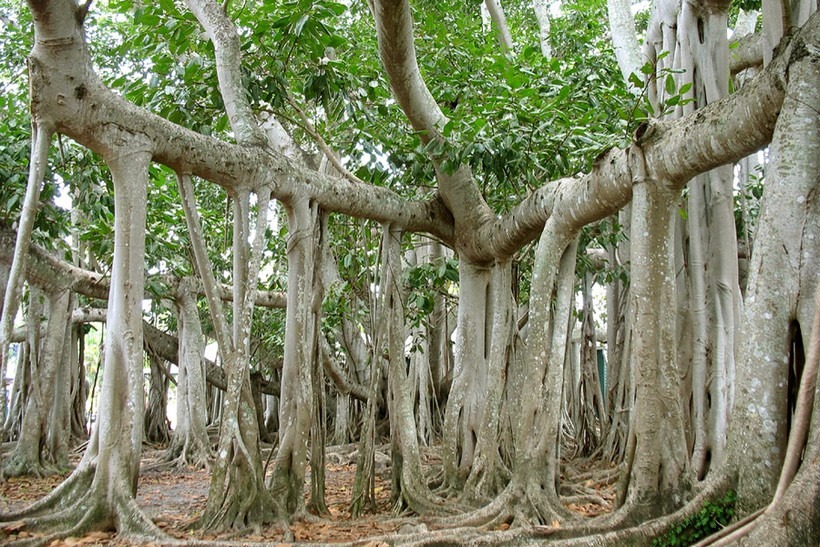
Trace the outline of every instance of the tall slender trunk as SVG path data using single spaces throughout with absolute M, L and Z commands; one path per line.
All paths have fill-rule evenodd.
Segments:
M 287 243 L 288 266 L 287 313 L 284 355 L 279 412 L 279 446 L 272 475 L 268 484 L 270 490 L 288 515 L 302 516 L 306 510 L 303 492 L 307 459 L 307 451 L 315 396 L 312 376 L 318 338 L 316 319 L 322 296 L 315 293 L 316 246 L 320 229 L 317 204 L 311 202 L 306 198 L 298 197 L 286 206 L 289 232 Z

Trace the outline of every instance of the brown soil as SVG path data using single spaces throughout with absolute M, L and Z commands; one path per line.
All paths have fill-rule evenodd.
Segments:
M 349 542 L 393 533 L 412 520 L 396 518 L 391 512 L 389 477 L 377 477 L 375 490 L 377 502 L 377 512 L 354 520 L 350 518 L 349 507 L 355 468 L 354 463 L 328 464 L 326 468 L 326 501 L 331 515 L 291 523 L 289 532 L 274 525 L 243 533 L 215 534 L 190 529 L 205 509 L 209 482 L 208 472 L 204 470 L 149 470 L 163 454 L 161 450 L 145 449 L 142 460 L 143 468 L 150 468 L 140 474 L 137 501 L 149 517 L 169 535 L 182 540 L 198 539 L 215 543 L 226 542 L 277 544 L 286 542 L 333 543 Z M 0 512 L 21 508 L 45 495 L 57 486 L 69 473 L 39 478 L 27 477 L 9 478 L 0 483 Z M 129 545 L 114 532 L 95 532 L 80 538 L 69 538 L 51 543 L 53 547 L 81 545 Z M 35 538 L 36 534 L 26 531 L 20 523 L 0 524 L 0 543 Z M 580 513 L 592 516 L 601 512 L 601 507 L 572 505 L 568 508 Z M 610 499 L 615 496 L 604 487 L 603 496 Z M 366 545 L 381 545 L 375 541 Z

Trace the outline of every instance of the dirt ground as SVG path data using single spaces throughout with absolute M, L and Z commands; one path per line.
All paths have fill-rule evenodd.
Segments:
M 412 524 L 412 519 L 395 517 L 391 511 L 389 473 L 377 474 L 375 491 L 378 511 L 355 520 L 350 518 L 349 507 L 356 466 L 351 462 L 338 462 L 339 458 L 329 458 L 326 467 L 326 500 L 330 515 L 292 523 L 289 532 L 277 526 L 270 526 L 240 534 L 219 534 L 207 533 L 190 528 L 203 513 L 206 503 L 210 476 L 206 470 L 152 469 L 164 452 L 146 447 L 142 460 L 143 470 L 140 475 L 137 500 L 139 505 L 158 526 L 171 536 L 183 540 L 203 540 L 216 544 L 224 542 L 279 544 L 289 541 L 312 543 L 338 543 L 364 540 L 394 533 L 402 526 Z M 47 494 L 68 475 L 64 474 L 39 478 L 29 477 L 9 478 L 0 483 L 0 512 L 21 508 Z M 84 545 L 130 545 L 112 532 L 95 532 L 81 538 L 73 537 L 50 543 L 53 547 Z M 25 530 L 20 523 L 0 524 L 0 544 L 36 538 L 37 534 Z M 567 504 L 571 510 L 593 517 L 601 512 L 602 507 Z M 436 455 L 427 455 L 428 464 L 435 466 Z M 602 496 L 611 500 L 615 494 L 609 491 L 603 491 Z M 379 546 L 380 542 L 374 541 L 366 545 Z

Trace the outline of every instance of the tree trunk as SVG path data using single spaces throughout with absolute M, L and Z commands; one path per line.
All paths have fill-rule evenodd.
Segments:
M 778 120 L 769 155 L 770 160 L 750 267 L 738 361 L 736 399 L 730 434 L 732 463 L 738 471 L 738 509 L 743 512 L 753 511 L 767 504 L 772 497 L 780 473 L 788 437 L 789 409 L 788 379 L 794 323 L 800 326 L 803 347 L 808 347 L 808 333 L 813 310 L 812 294 L 817 282 L 816 272 L 820 266 L 816 250 L 820 234 L 820 200 L 818 196 L 820 161 L 817 154 L 820 101 L 816 87 L 818 72 L 812 61 L 806 59 L 794 64 L 790 70 L 789 92 Z
M 250 242 L 250 189 L 244 189 L 233 201 L 233 324 L 231 328 L 226 320 L 210 260 L 206 250 L 190 176 L 178 175 L 178 181 L 187 223 L 196 261 L 204 286 L 226 375 L 227 385 L 221 408 L 219 441 L 209 488 L 208 502 L 199 523 L 203 528 L 216 529 L 242 528 L 272 521 L 276 508 L 265 486 L 259 444 L 259 430 L 251 388 L 249 368 L 252 315 L 267 219 L 270 193 L 266 187 L 257 190 L 258 208 L 252 244 Z
M 303 492 L 307 459 L 307 447 L 309 438 L 314 398 L 312 374 L 318 340 L 316 331 L 321 295 L 315 294 L 316 264 L 316 246 L 319 239 L 318 205 L 304 198 L 296 198 L 293 203 L 286 204 L 289 232 L 287 243 L 288 255 L 288 297 L 285 342 L 279 413 L 279 443 L 272 475 L 269 480 L 269 490 L 288 516 L 300 517 L 306 510 Z
M 18 225 L 13 260 L 7 275 L 3 276 L 7 278 L 3 298 L 0 319 L 0 379 L 5 379 L 9 345 L 14 323 L 21 297 L 31 235 L 38 207 L 39 196 L 47 164 L 50 145 L 54 130 L 47 118 L 34 116 L 32 122 L 33 127 L 30 165 L 26 192 Z M 0 423 L 4 423 L 7 403 L 5 385 L 0 392 Z
M 421 464 L 421 458 L 415 424 L 405 353 L 406 331 L 404 321 L 404 303 L 402 294 L 401 231 L 386 224 L 383 228 L 384 233 L 382 286 L 383 296 L 382 315 L 386 324 L 386 345 L 388 364 L 388 408 L 390 423 L 392 462 L 392 495 L 395 509 L 408 508 L 418 514 L 436 514 L 447 510 L 433 498 L 425 482 Z
M 144 422 L 144 435 L 147 442 L 164 446 L 170 439 L 170 423 L 167 417 L 167 408 L 169 380 L 165 373 L 160 368 L 164 367 L 159 356 L 148 354 L 150 369 L 149 390 Z
M 31 360 L 31 384 L 22 418 L 20 436 L 14 451 L 4 466 L 4 474 L 11 476 L 30 474 L 38 475 L 54 471 L 67 463 L 68 450 L 66 444 L 60 448 L 52 437 L 51 443 L 46 443 L 50 416 L 57 420 L 56 427 L 63 424 L 62 413 L 66 416 L 69 404 L 67 395 L 62 388 L 68 386 L 63 369 L 68 363 L 63 357 L 67 328 L 70 323 L 70 295 L 67 290 L 48 295 L 47 309 L 48 319 L 46 331 L 41 350 L 37 352 L 37 358 Z M 39 329 L 39 316 L 29 317 L 35 329 Z M 67 441 L 67 430 L 63 438 Z
M 635 145 L 632 170 L 635 177 L 631 239 L 631 258 L 633 265 L 631 284 L 631 309 L 633 316 L 632 368 L 635 372 L 636 393 L 632 432 L 635 438 L 632 453 L 628 453 L 627 479 L 628 483 L 624 510 L 630 519 L 641 519 L 678 508 L 684 502 L 684 494 L 688 493 L 690 477 L 679 395 L 679 375 L 676 364 L 674 266 L 671 247 L 673 195 L 660 184 L 650 184 L 646 179 L 641 150 Z
M 187 279 L 180 282 L 176 300 L 179 329 L 179 346 L 177 396 L 177 424 L 166 455 L 166 460 L 175 460 L 180 465 L 192 466 L 196 468 L 207 467 L 212 454 L 207 432 L 207 403 L 204 364 L 204 341 L 194 293 L 190 288 L 191 280 Z

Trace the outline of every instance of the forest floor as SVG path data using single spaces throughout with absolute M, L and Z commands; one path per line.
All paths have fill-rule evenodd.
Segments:
M 414 529 L 422 521 L 409 517 L 398 517 L 392 513 L 389 470 L 386 466 L 389 459 L 382 453 L 377 455 L 377 469 L 375 486 L 376 510 L 358 519 L 350 519 L 349 507 L 355 474 L 355 445 L 329 448 L 326 465 L 326 502 L 330 514 L 323 517 L 291 523 L 289 532 L 277 526 L 270 526 L 240 534 L 213 534 L 190 528 L 205 510 L 210 476 L 206 470 L 168 469 L 160 464 L 164 451 L 147 445 L 143 452 L 137 499 L 138 504 L 154 522 L 170 536 L 183 540 L 204 540 L 212 544 L 226 542 L 280 544 L 290 542 L 319 544 L 349 542 L 361 542 L 370 547 L 386 545 L 374 539 L 397 533 L 402 526 Z M 69 473 L 41 477 L 24 477 L 8 478 L 0 482 L 0 512 L 22 508 L 52 491 Z M 615 496 L 614 485 L 588 483 L 586 487 L 598 493 L 599 503 L 566 503 L 567 507 L 583 516 L 593 517 L 610 510 Z M 132 545 L 112 532 L 94 532 L 83 537 L 73 537 L 50 543 L 53 547 L 85 545 Z M 38 535 L 22 528 L 21 523 L 0 524 L 0 543 L 34 539 Z M 436 450 L 432 449 L 424 454 L 425 465 L 434 468 L 441 466 Z M 309 476 L 306 486 L 306 500 L 309 495 Z

